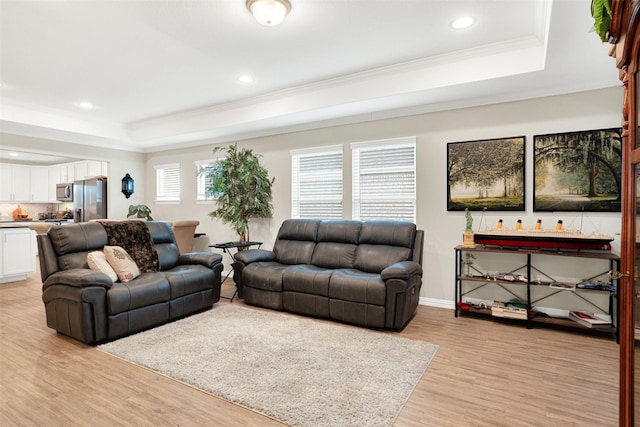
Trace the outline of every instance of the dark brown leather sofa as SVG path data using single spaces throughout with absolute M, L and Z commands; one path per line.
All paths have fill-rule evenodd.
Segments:
M 88 268 L 87 253 L 101 249 L 109 243 L 103 224 L 93 222 L 51 227 L 48 233 L 37 236 L 47 325 L 60 333 L 89 344 L 94 344 L 119 338 L 210 308 L 220 297 L 221 273 L 223 268 L 221 255 L 207 252 L 180 254 L 169 223 L 158 221 L 144 222 L 148 227 L 159 262 L 159 271 L 145 272 L 130 282 L 113 281 L 105 274 Z
M 248 304 L 376 328 L 402 329 L 412 317 L 418 305 L 422 279 L 422 256 L 424 233 L 412 223 L 392 220 L 378 220 L 370 221 L 289 219 L 282 224 L 272 251 L 260 249 L 241 251 L 235 255 L 234 276 L 239 295 Z

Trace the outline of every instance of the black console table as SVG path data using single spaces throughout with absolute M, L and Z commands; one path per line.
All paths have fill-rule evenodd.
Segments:
M 257 246 L 258 250 L 261 246 L 263 242 L 251 241 L 239 241 L 235 242 L 231 242 L 217 243 L 209 246 L 217 249 L 221 249 L 230 257 L 232 262 L 231 267 L 227 274 L 222 282 L 223 283 L 227 280 L 233 271 L 234 254 L 231 250 L 235 249 L 235 253 L 240 250 L 248 249 L 252 246 Z M 232 302 L 238 292 L 236 287 L 235 291 L 231 298 L 221 296 L 221 298 L 229 299 Z

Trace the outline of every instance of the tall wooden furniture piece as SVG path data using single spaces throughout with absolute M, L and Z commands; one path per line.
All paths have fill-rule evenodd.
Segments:
M 638 74 L 640 65 L 639 51 L 640 47 L 640 0 L 612 0 L 612 17 L 609 32 L 609 42 L 613 45 L 610 53 L 615 59 L 624 88 L 624 97 L 622 129 L 622 217 L 620 279 L 619 284 L 620 322 L 618 330 L 620 342 L 620 379 L 619 426 L 634 427 L 634 420 L 640 420 L 640 398 L 637 393 L 640 389 L 640 347 L 635 348 L 640 339 L 640 284 L 638 269 L 640 265 L 640 232 L 638 210 L 638 186 L 640 182 L 640 148 L 638 126 L 640 124 L 639 115 L 640 78 Z

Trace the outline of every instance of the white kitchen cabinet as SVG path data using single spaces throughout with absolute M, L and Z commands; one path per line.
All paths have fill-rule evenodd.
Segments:
M 0 163 L 0 201 L 7 202 L 31 202 L 30 172 L 30 167 L 21 165 L 17 165 L 5 163 Z
M 57 197 L 56 192 L 56 184 L 63 182 L 61 176 L 61 171 L 62 167 L 58 165 L 48 167 L 48 182 L 49 180 L 48 189 L 48 200 L 52 201 L 56 201 Z
M 78 162 L 74 164 L 75 170 L 75 176 L 74 180 L 80 180 L 84 179 L 88 177 L 88 166 L 86 161 L 82 161 L 84 162 Z
M 87 162 L 87 176 L 89 177 L 102 176 L 106 176 L 105 167 L 103 166 L 107 163 L 105 162 L 98 161 L 92 160 L 88 161 Z
M 55 190 L 54 193 L 54 197 L 50 199 L 50 187 L 55 188 L 54 184 L 50 184 L 49 179 L 49 168 L 42 166 L 32 166 L 30 169 L 30 202 L 37 203 L 42 202 L 46 203 L 55 200 Z
M 75 176 L 75 164 L 71 163 L 66 163 L 68 164 L 62 164 L 58 166 L 62 169 L 61 170 L 60 175 L 61 183 L 67 183 L 72 182 L 76 179 Z
M 36 271 L 36 264 L 35 233 L 27 227 L 19 228 L 4 228 L 0 229 L 0 283 L 3 283 L 12 281 L 25 280 L 28 274 Z

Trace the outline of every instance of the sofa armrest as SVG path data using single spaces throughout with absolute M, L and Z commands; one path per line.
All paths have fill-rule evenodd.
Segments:
M 393 264 L 385 268 L 381 273 L 381 278 L 385 281 L 389 279 L 397 279 L 408 280 L 411 276 L 416 275 L 422 276 L 422 268 L 420 264 L 416 262 L 410 261 L 401 261 Z
M 222 263 L 222 255 L 208 252 L 193 252 L 180 255 L 178 259 L 178 265 L 184 265 L 197 264 L 205 266 L 209 268 L 213 268 L 217 264 Z
M 108 318 L 106 296 L 109 289 L 102 286 L 92 286 L 78 287 L 62 284 L 55 284 L 50 286 L 43 292 L 42 297 L 45 307 L 47 325 L 58 332 L 89 344 L 95 344 L 107 340 Z
M 76 268 L 74 269 L 64 270 L 53 273 L 43 282 L 43 291 L 49 287 L 55 285 L 65 285 L 77 288 L 82 288 L 96 286 L 102 287 L 108 289 L 113 285 L 113 282 L 109 276 L 103 273 L 84 268 Z
M 276 259 L 275 254 L 273 251 L 261 249 L 251 249 L 237 252 L 234 256 L 234 260 L 241 262 L 246 265 L 254 262 L 267 261 L 273 261 Z

